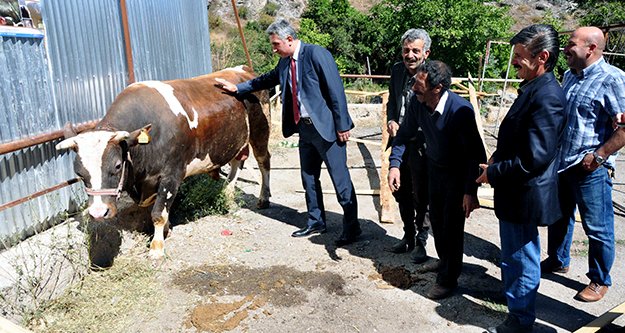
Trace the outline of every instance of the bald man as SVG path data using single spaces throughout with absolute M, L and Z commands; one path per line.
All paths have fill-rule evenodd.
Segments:
M 570 69 L 564 74 L 563 87 L 567 100 L 566 112 L 568 118 L 561 149 L 559 173 L 560 188 L 559 193 L 563 218 L 548 228 L 548 258 L 541 263 L 541 273 L 568 273 L 570 262 L 570 249 L 575 221 L 574 214 L 576 204 L 579 209 L 583 226 L 589 241 L 588 272 L 589 284 L 575 295 L 575 299 L 585 302 L 594 302 L 603 298 L 612 282 L 609 273 L 615 258 L 614 239 L 614 214 L 612 202 L 612 181 L 617 151 L 625 145 L 625 129 L 615 126 L 617 120 L 621 120 L 625 107 L 625 73 L 619 69 L 608 64 L 603 57 L 605 42 L 603 32 L 597 27 L 581 27 L 574 31 L 563 51 Z

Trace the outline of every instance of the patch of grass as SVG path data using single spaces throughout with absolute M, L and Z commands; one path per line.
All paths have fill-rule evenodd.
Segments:
M 35 330 L 43 332 L 126 332 L 129 324 L 135 322 L 139 317 L 146 321 L 156 315 L 153 310 L 159 306 L 163 297 L 162 287 L 156 279 L 157 271 L 151 267 L 151 262 L 139 257 L 118 257 L 114 266 L 107 270 L 99 272 L 94 272 L 84 278 L 83 282 L 68 290 L 65 294 L 55 300 L 43 316 L 42 324 Z
M 572 242 L 571 251 L 571 255 L 572 255 L 580 257 L 587 257 L 589 253 L 589 242 L 586 238 L 586 240 L 575 240 Z
M 201 174 L 189 178 L 184 181 L 180 187 L 177 195 L 172 207 L 172 215 L 170 219 L 174 223 L 183 223 L 195 220 L 208 215 L 222 215 L 228 213 L 236 204 L 233 199 L 227 194 L 225 189 L 226 183 L 225 179 L 214 180 L 209 175 Z
M 482 305 L 487 308 L 494 311 L 502 313 L 507 313 L 507 306 L 506 304 L 502 304 L 498 302 L 485 298 Z

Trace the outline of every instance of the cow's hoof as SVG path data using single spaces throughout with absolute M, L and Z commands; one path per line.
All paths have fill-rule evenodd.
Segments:
M 152 241 L 148 255 L 152 260 L 158 260 L 163 258 L 165 254 L 164 249 L 164 242 L 162 241 Z
M 269 200 L 259 200 L 256 205 L 258 209 L 265 209 L 270 207 L 270 203 Z

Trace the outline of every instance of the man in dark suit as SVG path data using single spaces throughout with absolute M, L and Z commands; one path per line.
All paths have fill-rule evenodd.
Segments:
M 540 244 L 537 226 L 550 225 L 560 218 L 561 212 L 558 197 L 558 182 L 557 169 L 559 164 L 558 155 L 566 118 L 565 110 L 566 100 L 563 92 L 552 71 L 558 59 L 559 49 L 558 33 L 552 26 L 541 24 L 526 27 L 511 39 L 514 54 L 512 65 L 517 69 L 518 77 L 524 80 L 520 85 L 519 94 L 500 126 L 496 150 L 487 164 L 479 166 L 486 171 L 476 180 L 480 183 L 490 183 L 494 189 L 495 212 L 500 221 L 502 279 L 509 312 L 507 319 L 499 326 L 490 328 L 488 332 L 531 332 L 535 318 L 535 300 L 540 281 Z
M 344 246 L 357 240 L 361 232 L 357 216 L 357 200 L 346 162 L 346 143 L 354 126 L 347 109 L 347 104 L 342 81 L 332 55 L 323 47 L 304 43 L 297 39 L 296 32 L 286 20 L 279 18 L 266 29 L 273 49 L 281 58 L 274 69 L 252 80 L 235 85 L 225 80 L 218 80 L 224 90 L 241 94 L 272 88 L 279 84 L 282 91 L 282 133 L 286 137 L 299 132 L 299 150 L 302 182 L 304 187 L 308 213 L 307 226 L 293 233 L 292 237 L 302 237 L 326 231 L 326 218 L 320 181 L 321 163 L 325 163 L 335 189 L 338 200 L 344 211 L 342 234 L 336 242 L 336 246 Z
M 450 296 L 457 287 L 457 281 L 462 269 L 465 218 L 469 217 L 470 213 L 479 206 L 477 195 L 478 186 L 475 182 L 479 169 L 478 164 L 486 162 L 486 153 L 477 126 L 473 109 L 468 101 L 449 90 L 451 83 L 451 72 L 448 66 L 440 61 L 426 61 L 417 71 L 413 87 L 415 102 L 411 103 L 404 123 L 400 128 L 393 143 L 388 180 L 391 191 L 399 190 L 401 173 L 399 168 L 403 153 L 400 147 L 421 127 L 425 136 L 429 183 L 429 211 L 435 246 L 440 260 L 436 282 L 425 296 L 431 299 L 440 299 Z
M 425 153 L 425 142 L 423 131 L 419 128 L 412 139 L 406 145 L 400 168 L 402 186 L 393 194 L 399 206 L 400 215 L 404 225 L 404 235 L 402 240 L 392 246 L 389 251 L 396 253 L 412 252 L 411 259 L 415 264 L 423 263 L 428 259 L 425 247 L 430 227 L 429 223 L 426 219 L 427 207 L 427 169 Z M 389 89 L 389 100 L 387 104 L 387 124 L 389 135 L 393 138 L 403 123 L 412 97 L 412 78 L 416 73 L 417 69 L 427 58 L 430 52 L 431 39 L 426 31 L 422 29 L 409 29 L 404 34 L 401 40 L 403 61 L 395 64 L 392 68 Z M 388 145 L 392 145 L 391 139 Z

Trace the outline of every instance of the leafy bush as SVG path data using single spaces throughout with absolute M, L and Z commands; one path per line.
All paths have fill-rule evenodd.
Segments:
M 247 19 L 249 15 L 249 11 L 248 7 L 239 7 L 238 10 L 238 16 L 242 19 Z
M 263 13 L 270 16 L 275 16 L 277 12 L 280 8 L 279 5 L 274 2 L 269 1 L 264 7 L 262 11 L 262 13 Z

